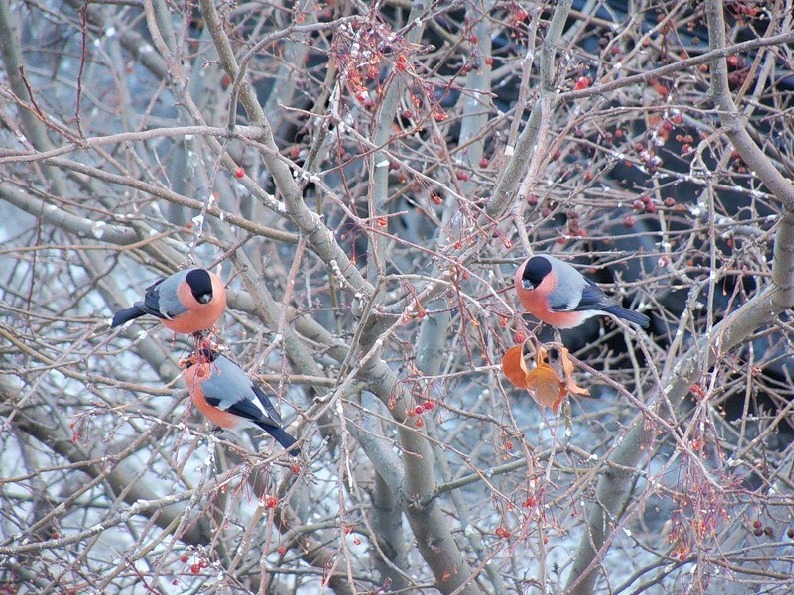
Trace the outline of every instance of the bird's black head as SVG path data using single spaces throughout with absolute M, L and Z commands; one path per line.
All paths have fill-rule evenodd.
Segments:
M 191 291 L 192 295 L 197 302 L 201 304 L 206 304 L 210 302 L 213 296 L 212 283 L 209 273 L 203 269 L 193 269 L 187 273 L 186 281 Z
M 528 260 L 524 268 L 522 275 L 522 285 L 524 289 L 531 290 L 537 288 L 552 270 L 551 262 L 547 259 L 541 256 L 535 256 Z
M 180 361 L 180 366 L 187 369 L 200 362 L 203 363 L 212 363 L 219 357 L 220 353 L 214 349 L 207 347 L 203 347 L 192 353 L 187 357 Z

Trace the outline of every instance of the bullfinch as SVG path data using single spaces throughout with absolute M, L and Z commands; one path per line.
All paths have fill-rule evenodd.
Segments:
M 290 448 L 297 439 L 282 429 L 283 421 L 265 393 L 252 382 L 244 371 L 231 361 L 212 348 L 201 348 L 181 363 L 186 367 L 185 377 L 192 403 L 208 420 L 223 429 L 238 430 L 247 426 L 255 426 L 270 434 L 286 449 Z M 289 451 L 294 456 L 300 454 L 300 448 L 294 448 Z
M 650 321 L 649 317 L 641 313 L 621 307 L 605 295 L 599 287 L 579 273 L 574 267 L 549 255 L 537 255 L 528 259 L 519 266 L 515 274 L 515 287 L 522 305 L 527 311 L 546 323 L 560 329 L 576 327 L 592 316 L 607 313 L 637 324 L 644 328 L 649 326 Z
M 191 267 L 159 280 L 145 290 L 144 301 L 135 303 L 131 308 L 120 310 L 114 314 L 110 327 L 115 327 L 146 314 L 150 314 L 160 318 L 166 327 L 176 332 L 187 333 L 196 333 L 212 327 L 222 314 L 226 304 L 226 291 L 223 283 L 218 276 L 204 269 Z

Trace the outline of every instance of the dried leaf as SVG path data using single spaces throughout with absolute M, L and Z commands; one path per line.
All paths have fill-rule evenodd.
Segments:
M 561 362 L 565 379 L 565 386 L 568 392 L 576 396 L 590 396 L 589 390 L 578 386 L 573 379 L 574 365 L 567 348 L 562 347 L 560 357 Z
M 517 345 L 507 350 L 502 360 L 502 364 L 503 372 L 509 381 L 518 388 L 528 388 L 527 375 L 529 371 L 523 355 L 523 345 Z
M 537 401 L 541 404 L 552 409 L 556 413 L 566 393 L 565 384 L 562 382 L 557 373 L 547 362 L 541 361 L 534 370 L 530 371 L 526 376 L 526 380 L 528 384 L 528 389 L 532 391 Z
M 504 374 L 515 387 L 527 389 L 532 392 L 537 402 L 543 406 L 551 408 L 556 414 L 564 397 L 567 393 L 566 386 L 555 369 L 547 361 L 547 351 L 542 346 L 538 346 L 535 355 L 536 367 L 530 371 L 524 357 L 522 344 L 509 348 L 503 357 L 502 364 Z

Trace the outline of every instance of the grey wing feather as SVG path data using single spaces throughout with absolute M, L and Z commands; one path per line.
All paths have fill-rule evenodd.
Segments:
M 549 305 L 552 310 L 557 311 L 570 311 L 576 309 L 588 280 L 578 273 L 575 268 L 567 263 L 555 259 L 550 261 L 558 280 L 556 288 L 549 297 Z
M 270 402 L 261 390 L 257 388 L 243 370 L 223 356 L 219 356 L 212 364 L 210 376 L 202 385 L 202 390 L 208 403 L 220 409 L 247 419 L 278 427 L 283 422 Z
M 602 309 L 609 306 L 615 305 L 603 292 L 595 283 L 586 278 L 586 284 L 582 289 L 581 298 L 579 303 L 573 310 L 581 310 Z
M 219 355 L 210 365 L 210 375 L 202 384 L 202 390 L 208 402 L 225 411 L 240 401 L 254 397 L 251 382 L 243 370 L 238 367 L 225 357 Z
M 152 308 L 158 310 L 160 318 L 166 318 L 171 319 L 187 311 L 187 309 L 178 299 L 178 290 L 180 286 L 184 281 L 190 269 L 187 269 L 174 274 L 156 283 L 146 291 L 143 309 Z

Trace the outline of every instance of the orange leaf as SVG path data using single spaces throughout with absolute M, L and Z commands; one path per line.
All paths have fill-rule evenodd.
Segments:
M 527 378 L 528 370 L 523 354 L 523 345 L 517 345 L 507 350 L 502 360 L 502 364 L 503 372 L 509 381 L 515 386 L 519 388 L 528 388 Z
M 565 385 L 560 379 L 556 371 L 547 362 L 540 362 L 535 369 L 529 372 L 526 376 L 526 382 L 529 384 L 528 389 L 533 392 L 537 401 L 541 404 L 552 409 L 556 413 L 566 393 Z
M 573 379 L 574 366 L 567 348 L 563 347 L 561 351 L 560 359 L 562 363 L 563 372 L 565 377 L 565 387 L 572 395 L 583 396 L 590 396 L 589 390 L 578 386 Z

